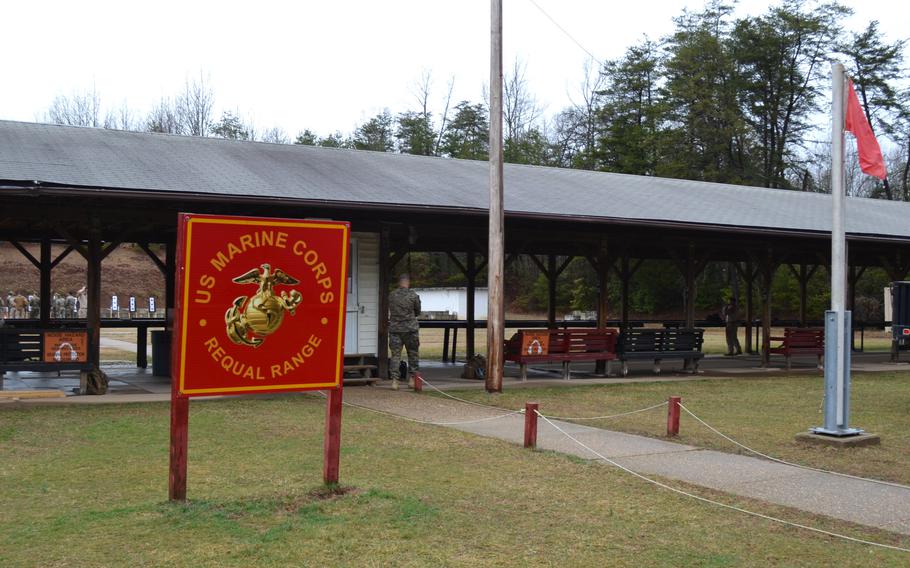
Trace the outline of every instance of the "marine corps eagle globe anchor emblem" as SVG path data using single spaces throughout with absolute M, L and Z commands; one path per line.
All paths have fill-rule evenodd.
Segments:
M 233 282 L 240 284 L 259 284 L 259 290 L 252 298 L 245 296 L 238 296 L 225 314 L 226 331 L 229 338 L 236 344 L 257 347 L 263 343 L 266 337 L 274 332 L 281 326 L 286 310 L 293 316 L 303 297 L 299 291 L 291 289 L 290 293 L 283 291 L 277 296 L 274 290 L 274 285 L 294 285 L 300 282 L 277 267 L 273 272 L 269 264 L 262 264 L 260 269 L 255 268 L 240 276 L 234 278 Z

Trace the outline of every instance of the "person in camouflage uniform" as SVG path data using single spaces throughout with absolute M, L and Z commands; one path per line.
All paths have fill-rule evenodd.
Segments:
M 393 382 L 393 389 L 397 390 L 400 377 L 400 364 L 402 348 L 407 349 L 409 382 L 409 386 L 414 386 L 414 375 L 419 371 L 419 324 L 417 318 L 421 311 L 421 302 L 419 297 L 410 287 L 410 280 L 408 274 L 402 274 L 399 279 L 399 287 L 390 294 L 389 299 L 390 322 L 389 327 L 389 347 L 391 352 L 390 363 L 390 377 Z

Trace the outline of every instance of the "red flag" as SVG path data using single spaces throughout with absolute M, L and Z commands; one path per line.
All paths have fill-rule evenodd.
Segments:
M 848 87 L 848 97 L 845 118 L 845 129 L 853 134 L 856 140 L 861 170 L 867 174 L 884 180 L 887 174 L 881 149 L 857 96 L 851 79 L 847 79 Z

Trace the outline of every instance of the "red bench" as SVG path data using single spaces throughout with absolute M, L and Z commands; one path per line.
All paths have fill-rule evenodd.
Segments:
M 561 362 L 563 366 L 563 379 L 570 379 L 570 362 L 575 361 L 607 361 L 607 375 L 610 375 L 609 362 L 617 358 L 616 347 L 618 332 L 613 329 L 600 329 L 578 328 L 574 329 L 520 330 L 505 342 L 505 360 L 520 364 L 522 381 L 527 379 L 527 365 L 532 363 Z
M 786 369 L 791 370 L 791 357 L 795 355 L 813 355 L 817 357 L 818 367 L 822 369 L 824 352 L 824 328 L 793 328 L 789 327 L 784 329 L 784 337 L 770 337 L 770 341 L 781 341 L 780 345 L 769 349 L 769 354 L 778 354 L 786 356 Z

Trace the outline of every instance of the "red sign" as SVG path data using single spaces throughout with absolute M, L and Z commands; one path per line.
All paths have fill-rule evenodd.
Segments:
M 522 342 L 521 351 L 522 355 L 527 355 L 531 356 L 538 355 L 543 356 L 548 354 L 549 344 L 549 330 L 522 330 Z
M 178 251 L 178 297 L 172 373 L 178 396 L 198 396 L 337 388 L 342 380 L 349 224 L 342 222 L 181 214 L 179 220 Z
M 87 356 L 88 334 L 84 331 L 44 331 L 44 346 L 43 361 L 53 363 L 58 362 L 62 363 L 87 362 Z

